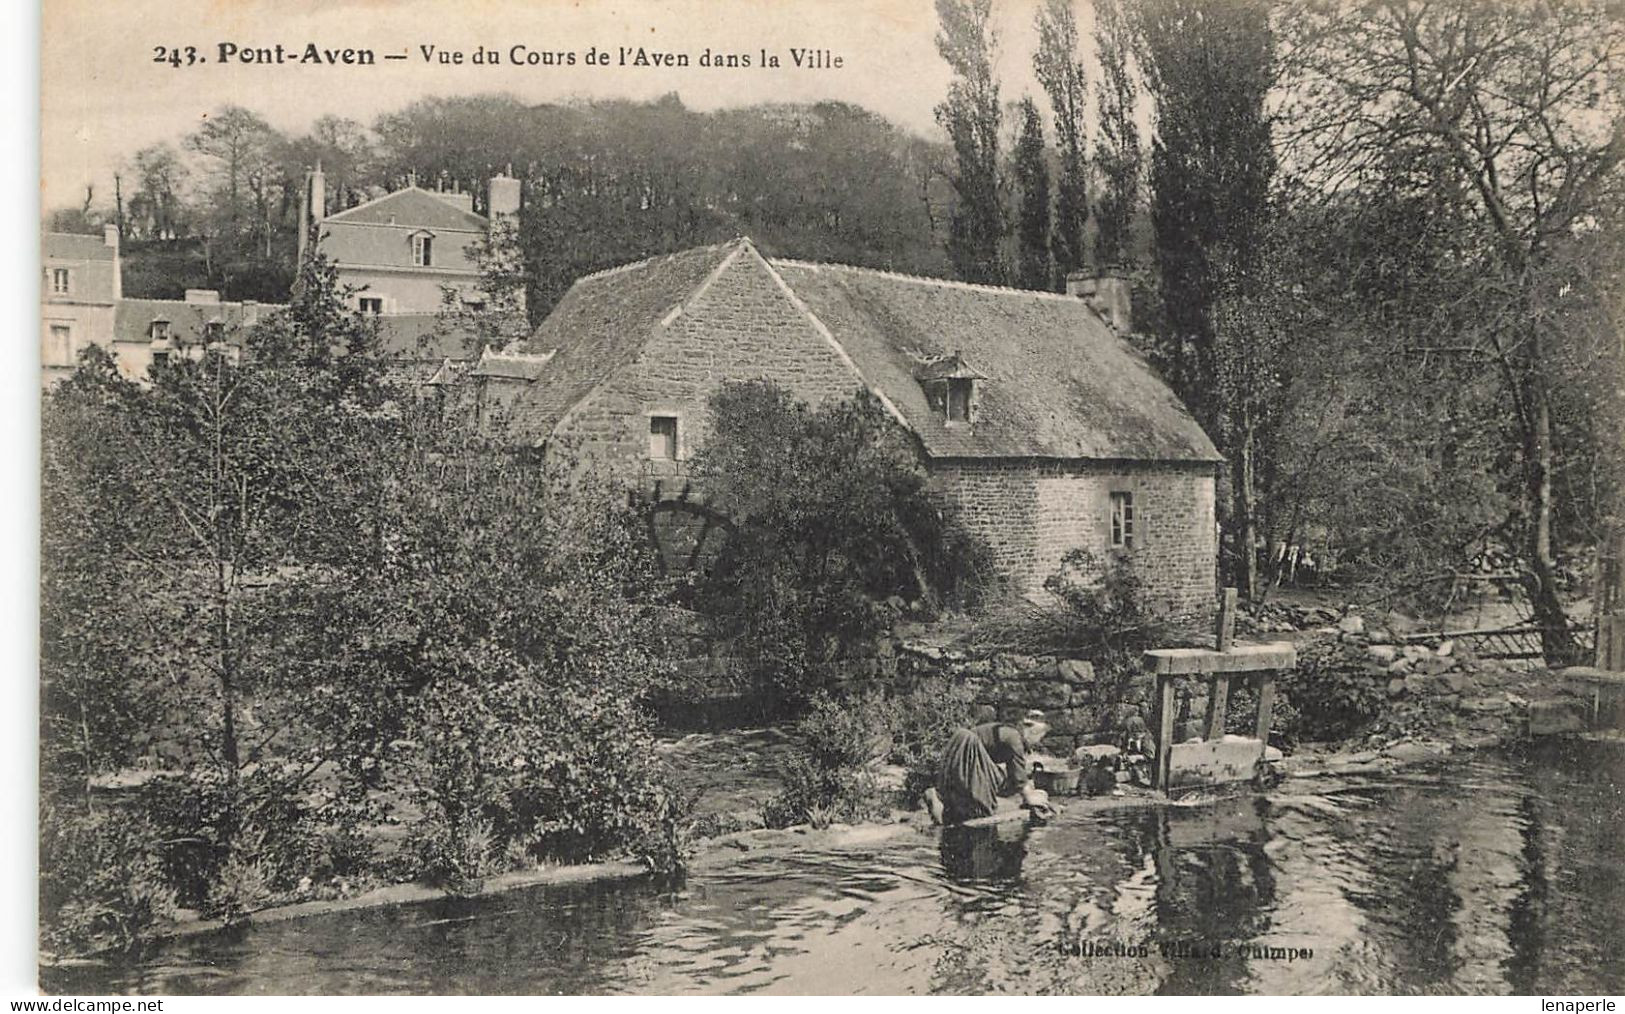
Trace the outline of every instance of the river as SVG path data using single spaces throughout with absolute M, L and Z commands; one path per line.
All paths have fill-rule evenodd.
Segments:
M 174 941 L 135 959 L 41 971 L 45 990 L 60 993 L 1247 993 L 1617 993 L 1625 991 L 1625 766 L 1617 749 L 1460 758 L 1391 775 L 1291 779 L 1272 790 L 1193 802 L 1069 813 L 1042 827 L 1011 826 L 945 833 L 913 829 L 867 845 L 819 845 L 706 858 L 675 891 L 640 882 L 604 882 L 317 916 Z

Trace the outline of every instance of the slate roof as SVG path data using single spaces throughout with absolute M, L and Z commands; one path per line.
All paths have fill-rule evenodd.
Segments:
M 46 259 L 79 260 L 100 260 L 113 261 L 114 249 L 106 244 L 103 236 L 65 233 L 44 233 L 43 238 L 43 254 Z
M 433 193 L 413 185 L 323 218 L 324 224 L 337 222 L 355 224 L 388 225 L 482 232 L 487 226 L 487 219 L 458 207 Z
M 548 366 L 548 379 L 529 392 L 514 412 L 512 424 L 521 436 L 535 440 L 546 439 L 565 413 L 620 367 L 630 362 L 649 339 L 660 321 L 675 307 L 683 302 L 732 251 L 737 241 L 657 257 L 584 277 L 576 282 L 529 339 L 525 348 L 534 354 L 558 349 Z
M 488 347 L 482 353 L 479 359 L 470 372 L 471 376 L 533 381 L 542 376 L 549 361 L 554 355 L 552 351 L 538 354 L 493 352 Z
M 244 328 L 276 311 L 287 308 L 282 304 L 257 303 L 247 306 L 242 302 L 192 303 L 179 300 L 125 299 L 118 302 L 115 312 L 114 341 L 148 343 L 152 322 L 161 318 L 169 322 L 170 337 L 193 341 L 203 341 L 204 325 L 217 320 L 223 325 L 223 338 L 230 344 L 242 345 Z
M 469 358 L 464 330 L 452 325 L 443 325 L 440 315 L 435 313 L 391 314 L 378 317 L 380 338 L 385 352 L 398 358 L 440 361 L 447 358 L 460 360 Z
M 1075 297 L 896 274 L 879 270 L 773 259 L 767 262 L 810 315 L 809 326 L 825 328 L 868 385 L 885 396 L 933 458 L 1021 458 L 1217 462 L 1223 459 L 1178 398 L 1138 351 L 1082 300 Z M 665 316 L 684 302 L 715 268 L 736 251 L 758 256 L 747 238 L 643 261 L 580 279 L 538 329 L 527 346 L 531 351 L 558 348 L 544 379 L 527 394 L 514 417 L 522 437 L 544 440 L 561 418 L 615 370 L 633 359 Z M 974 422 L 948 425 L 940 410 L 931 408 L 919 373 L 933 374 L 931 363 L 958 354 L 949 372 L 979 377 Z

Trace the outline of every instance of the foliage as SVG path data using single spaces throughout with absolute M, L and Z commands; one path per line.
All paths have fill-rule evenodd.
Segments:
M 1055 271 L 1063 285 L 1068 274 L 1084 267 L 1085 254 L 1084 233 L 1088 212 L 1088 170 L 1086 124 L 1087 77 L 1084 65 L 1078 56 L 1079 38 L 1072 0 L 1046 0 L 1034 15 L 1039 38 L 1033 58 L 1035 75 L 1049 98 L 1060 162 L 1056 199 L 1055 226 L 1051 242 Z
M 1018 235 L 1018 287 L 1045 291 L 1051 284 L 1050 239 L 1050 190 L 1041 121 L 1036 107 L 1030 98 L 1024 98 L 1019 107 L 1022 119 L 1015 155 L 1015 178 L 1021 193 Z
M 1137 70 L 1133 62 L 1133 34 L 1119 0 L 1096 0 L 1094 6 L 1096 21 L 1095 46 L 1100 68 L 1097 108 L 1099 126 L 1092 161 L 1100 183 L 1095 203 L 1095 263 L 1103 270 L 1126 267 L 1131 261 L 1131 224 L 1140 205 L 1143 165 L 1136 111 L 1138 93 Z
M 1335 654 L 1325 659 L 1301 658 L 1298 668 L 1281 673 L 1277 681 L 1287 707 L 1275 717 L 1274 725 L 1288 740 L 1329 741 L 1347 739 L 1360 734 L 1380 716 L 1387 703 L 1386 680 L 1376 679 L 1359 664 L 1339 664 Z
M 62 955 L 107 947 L 125 949 L 137 944 L 146 929 L 173 917 L 177 906 L 174 891 L 167 885 L 154 850 L 155 830 L 130 814 L 102 808 L 91 810 L 55 807 L 48 798 L 43 802 L 40 820 L 40 907 L 42 948 Z
M 1439 219 L 1444 243 L 1426 248 L 1425 272 L 1411 277 L 1434 291 L 1439 321 L 1404 344 L 1413 356 L 1421 347 L 1462 358 L 1499 382 L 1496 428 L 1503 434 L 1499 476 L 1519 503 L 1507 526 L 1520 548 L 1526 586 L 1549 662 L 1571 662 L 1576 654 L 1561 598 L 1562 492 L 1586 488 L 1557 479 L 1578 465 L 1606 486 L 1617 473 L 1617 435 L 1611 434 L 1599 458 L 1587 449 L 1595 432 L 1587 423 L 1570 429 L 1562 420 L 1608 415 L 1591 410 L 1616 399 L 1621 386 L 1616 313 L 1598 312 L 1618 271 L 1598 273 L 1594 253 L 1618 245 L 1625 166 L 1625 110 L 1616 83 L 1625 48 L 1618 9 L 1594 4 L 1489 5 L 1450 0 L 1432 4 L 1333 4 L 1285 21 L 1287 66 L 1295 100 L 1285 112 L 1297 124 L 1288 146 L 1313 194 L 1418 195 L 1421 207 L 1452 207 L 1452 217 Z
M 736 529 L 698 593 L 700 603 L 755 661 L 761 683 L 792 699 L 809 697 L 828 665 L 887 626 L 909 602 L 927 609 L 944 595 L 971 596 L 988 554 L 926 493 L 924 469 L 908 434 L 895 424 L 879 401 L 867 393 L 813 409 L 768 382 L 725 384 L 710 401 L 712 430 L 693 464 L 708 501 L 732 519 Z
M 891 746 L 892 703 L 876 692 L 843 699 L 824 694 L 814 698 L 796 730 L 803 746 L 788 757 L 783 773 L 784 788 L 763 806 L 763 820 L 768 827 L 783 827 L 807 822 L 822 828 L 832 822 L 862 820 L 882 809 L 873 771 L 874 762 L 885 757 Z
M 1006 275 L 999 251 L 1005 228 L 1000 197 L 998 139 L 1001 115 L 998 84 L 993 69 L 997 40 L 991 25 L 991 0 L 935 0 L 940 26 L 935 45 L 954 75 L 947 97 L 935 109 L 937 121 L 949 136 L 955 155 L 955 170 L 952 180 L 955 197 L 947 245 L 949 258 L 960 280 L 999 285 Z
M 1157 117 L 1150 167 L 1152 211 L 1165 314 L 1164 354 L 1172 384 L 1228 458 L 1232 505 L 1225 523 L 1233 544 L 1244 548 L 1229 560 L 1234 580 L 1249 600 L 1254 597 L 1255 482 L 1259 423 L 1247 403 L 1220 395 L 1221 378 L 1231 377 L 1225 395 L 1266 383 L 1277 361 L 1264 350 L 1267 343 L 1242 317 L 1221 307 L 1249 307 L 1257 294 L 1271 213 L 1270 189 L 1276 163 L 1265 102 L 1275 79 L 1268 3 L 1248 1 L 1215 5 L 1188 0 L 1150 0 L 1135 7 L 1148 87 L 1156 103 Z
M 934 678 L 919 682 L 905 691 L 894 693 L 888 702 L 891 742 L 890 761 L 905 768 L 904 806 L 912 806 L 928 786 L 934 784 L 941 752 L 952 732 L 973 725 L 973 692 L 966 683 Z

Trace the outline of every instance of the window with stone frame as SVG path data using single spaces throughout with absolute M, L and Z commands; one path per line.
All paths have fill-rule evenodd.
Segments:
M 159 318 L 152 321 L 149 328 L 149 339 L 155 341 L 159 341 L 167 339 L 170 334 L 170 323 L 167 319 Z
M 651 459 L 664 460 L 676 460 L 678 453 L 678 419 L 674 416 L 650 416 L 649 441 L 649 454 Z
M 1136 513 L 1133 493 L 1128 491 L 1112 491 L 1110 495 L 1110 546 L 1114 548 L 1132 548 L 1135 544 Z
M 67 268 L 54 268 L 51 272 L 51 292 L 56 295 L 67 295 L 71 293 L 72 285 L 72 271 Z
M 384 301 L 382 297 L 371 296 L 373 297 L 364 296 L 359 298 L 358 305 L 361 313 L 371 315 L 380 315 L 383 311 Z

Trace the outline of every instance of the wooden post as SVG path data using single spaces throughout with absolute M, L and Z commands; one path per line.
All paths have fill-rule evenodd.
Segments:
M 1166 792 L 1169 776 L 1169 764 L 1174 726 L 1174 691 L 1173 676 L 1159 673 L 1156 678 L 1157 682 L 1159 714 L 1156 765 L 1154 771 L 1154 784 Z
M 1231 678 L 1229 674 L 1219 673 L 1211 677 L 1207 705 L 1204 733 L 1204 738 L 1208 740 L 1222 739 L 1225 732 L 1225 722 L 1227 711 L 1227 698 Z
M 1257 696 L 1256 737 L 1267 747 L 1273 707 L 1274 677 L 1275 673 L 1271 670 L 1260 671 L 1257 677 Z
M 1233 642 L 1234 621 L 1237 601 L 1237 589 L 1227 588 L 1221 591 L 1216 626 L 1216 650 L 1220 652 L 1230 652 Z

